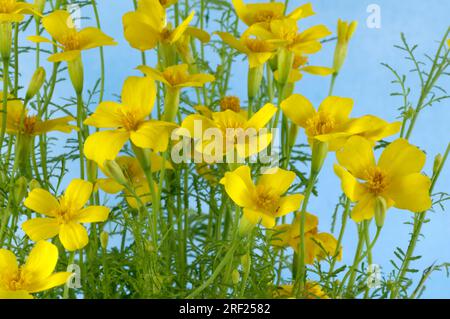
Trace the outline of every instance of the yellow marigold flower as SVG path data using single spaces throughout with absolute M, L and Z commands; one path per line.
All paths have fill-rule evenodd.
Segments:
M 241 0 L 231 0 L 234 6 L 237 14 L 240 20 L 244 22 L 246 25 L 250 26 L 256 23 L 269 22 L 273 20 L 277 20 L 287 18 L 295 20 L 298 20 L 315 14 L 310 3 L 308 3 L 296 8 L 295 10 L 286 16 L 285 15 L 285 7 L 284 3 L 278 2 L 260 3 L 256 3 L 246 4 Z
M 326 76 L 330 75 L 334 72 L 333 68 L 319 66 L 315 66 L 307 65 L 308 61 L 308 57 L 306 56 L 295 55 L 292 68 L 287 83 L 294 83 L 300 81 L 304 75 L 301 73 L 307 73 L 320 76 Z M 278 81 L 278 71 L 274 71 L 274 78 Z
M 69 116 L 48 120 L 42 120 L 36 115 L 29 115 L 27 109 L 24 109 L 23 103 L 17 99 L 8 100 L 7 106 L 6 123 L 6 130 L 8 134 L 23 134 L 29 136 L 34 136 L 50 132 L 51 131 L 57 131 L 65 133 L 69 133 L 73 130 L 78 130 L 77 126 L 69 125 L 69 122 L 76 120 L 73 117 Z M 0 91 L 0 99 L 4 95 Z M 2 111 L 0 118 L 5 115 Z
M 242 166 L 231 172 L 227 172 L 220 182 L 224 186 L 227 193 L 236 204 L 243 208 L 243 216 L 251 223 L 256 224 L 261 221 L 262 225 L 267 228 L 273 228 L 276 223 L 276 218 L 283 216 L 298 209 L 304 196 L 300 194 L 294 194 L 282 196 L 288 189 L 295 179 L 295 173 L 278 168 L 261 176 L 255 186 L 252 180 L 249 166 Z
M 334 236 L 328 233 L 318 233 L 318 220 L 317 216 L 307 213 L 306 212 L 305 219 L 305 262 L 308 264 L 313 264 L 315 260 L 321 260 L 329 256 L 333 256 L 336 251 L 337 245 L 337 241 Z M 301 214 L 299 214 L 291 225 L 285 224 L 274 227 L 275 233 L 272 239 L 272 245 L 276 247 L 283 248 L 289 246 L 293 248 L 297 252 L 299 246 L 300 234 L 300 218 Z M 341 261 L 342 254 L 342 250 L 341 247 L 337 259 Z
M 310 299 L 330 299 L 322 289 L 318 283 L 310 281 L 306 281 L 305 290 L 303 294 L 303 298 Z M 293 285 L 283 285 L 276 288 L 274 292 L 274 298 L 295 298 L 293 291 Z
M 339 72 L 339 71 L 344 63 L 347 55 L 348 44 L 354 33 L 357 27 L 357 20 L 349 23 L 340 19 L 338 21 L 338 25 L 337 29 L 338 37 L 335 50 L 334 57 L 334 66 L 335 72 Z
M 61 272 L 53 273 L 58 259 L 58 250 L 56 246 L 46 241 L 39 241 L 33 248 L 30 253 L 25 264 L 21 266 L 18 263 L 15 255 L 10 250 L 4 249 L 0 249 L 0 299 L 33 299 L 32 293 L 36 293 L 50 289 L 57 286 L 63 285 L 71 275 L 73 273 L 67 272 Z
M 149 77 L 166 85 L 171 88 L 196 87 L 200 87 L 207 83 L 215 80 L 215 76 L 208 74 L 189 74 L 187 64 L 182 64 L 171 66 L 166 68 L 162 71 L 143 65 L 138 67 L 138 69 Z
M 63 246 L 70 251 L 81 249 L 87 245 L 89 240 L 86 229 L 80 224 L 85 223 L 89 223 L 104 222 L 108 217 L 110 209 L 104 206 L 89 206 L 84 208 L 90 197 L 93 189 L 93 183 L 79 179 L 74 179 L 68 186 L 64 194 L 57 199 L 45 189 L 39 188 L 33 189 L 25 200 L 24 205 L 31 210 L 48 217 L 29 219 L 22 224 L 22 228 L 27 235 L 34 241 L 44 240 L 58 236 Z
M 185 87 L 201 87 L 207 83 L 215 80 L 214 75 L 204 74 L 191 74 L 189 73 L 187 64 L 181 64 L 168 67 L 161 71 L 155 69 L 144 65 L 138 67 L 138 69 L 152 79 L 163 83 L 167 86 L 167 91 L 165 97 L 165 111 L 163 117 L 164 120 L 170 121 L 174 121 L 179 108 L 180 100 L 179 102 L 181 89 Z
M 221 38 L 221 39 L 231 47 L 244 54 L 248 56 L 249 66 L 250 68 L 254 68 L 264 64 L 272 57 L 276 54 L 276 51 L 280 43 L 275 40 L 265 40 L 254 38 L 248 36 L 244 36 L 239 39 L 234 38 L 230 33 L 222 32 L 216 32 Z
M 210 117 L 199 114 L 193 114 L 186 117 L 182 123 L 181 128 L 187 130 L 192 138 L 197 139 L 202 138 L 204 133 L 209 129 L 215 129 L 222 133 L 220 137 L 214 136 L 210 139 L 204 140 L 196 144 L 195 150 L 206 155 L 221 158 L 229 152 L 236 150 L 238 157 L 245 158 L 263 151 L 271 143 L 272 137 L 271 133 L 260 131 L 269 122 L 276 112 L 277 108 L 271 104 L 266 104 L 249 119 L 241 112 L 237 113 L 231 110 L 227 110 L 222 112 L 213 112 Z M 201 132 L 202 136 L 198 136 L 194 126 L 201 124 Z M 235 135 L 231 136 L 230 132 L 226 131 L 233 128 Z M 220 151 L 212 146 L 221 144 Z M 223 138 L 223 141 L 217 141 L 216 138 Z M 217 154 L 213 152 L 223 151 Z M 240 138 L 239 134 L 242 134 L 242 138 Z
M 33 4 L 29 4 L 25 2 L 19 2 L 15 0 L 0 0 L 0 23 L 11 22 L 21 22 L 24 18 L 24 14 L 37 14 L 35 6 Z
M 128 181 L 131 187 L 139 197 L 143 204 L 151 202 L 151 194 L 149 184 L 144 172 L 138 160 L 135 158 L 127 156 L 119 156 L 115 160 L 120 167 L 125 177 Z M 111 194 L 115 194 L 121 191 L 124 191 L 128 204 L 134 208 L 139 208 L 139 204 L 135 197 L 111 176 L 108 173 L 101 165 L 100 168 L 107 177 L 108 178 L 103 178 L 97 179 L 97 184 L 104 192 Z M 162 157 L 154 153 L 150 153 L 151 168 L 152 172 L 156 172 L 162 169 L 162 165 L 163 161 Z M 172 165 L 166 161 L 165 166 L 166 169 L 173 169 Z M 157 185 L 155 182 L 154 186 L 156 189 Z
M 192 11 L 187 18 L 174 29 L 173 29 L 171 24 L 167 24 L 165 9 L 159 0 L 139 0 L 136 11 L 126 13 L 123 17 L 123 21 L 124 35 L 126 39 L 133 48 L 143 51 L 154 48 L 158 43 L 173 44 L 178 41 L 187 29 L 196 12 Z
M 384 150 L 376 164 L 371 144 L 364 138 L 354 136 L 349 139 L 342 150 L 336 152 L 337 158 L 340 165 L 335 165 L 334 170 L 341 180 L 342 188 L 349 199 L 357 203 L 351 213 L 352 219 L 357 222 L 364 220 L 369 220 L 374 216 L 376 200 L 379 196 L 384 199 L 387 208 L 392 207 L 409 210 L 413 212 L 420 212 L 428 210 L 431 206 L 431 199 L 429 193 L 431 182 L 429 178 L 420 173 L 425 163 L 426 157 L 424 153 L 404 139 L 397 139 L 384 149 Z
M 283 41 L 283 46 L 289 51 L 293 52 L 297 55 L 313 54 L 319 51 L 322 47 L 320 40 L 332 34 L 330 30 L 324 25 L 317 25 L 300 32 L 296 21 L 292 19 L 285 19 L 281 20 L 277 20 L 271 21 L 268 27 L 264 24 L 261 23 L 252 25 L 246 32 L 246 34 L 251 34 L 262 40 L 274 40 Z
M 328 97 L 324 100 L 316 111 L 310 101 L 302 95 L 294 94 L 281 103 L 281 108 L 286 116 L 290 118 L 293 122 L 304 129 L 310 144 L 315 140 L 323 142 L 328 142 L 328 150 L 335 151 L 342 147 L 350 136 L 355 135 L 360 135 L 373 142 L 377 141 L 399 132 L 401 122 L 388 123 L 381 119 L 371 115 L 367 115 L 359 118 L 349 118 L 353 107 L 353 100 L 349 98 L 345 98 L 333 96 Z
M 57 10 L 42 18 L 42 23 L 45 29 L 57 43 L 54 43 L 50 40 L 41 36 L 29 36 L 27 39 L 33 42 L 40 43 L 40 42 L 53 43 L 63 51 L 52 55 L 47 59 L 51 62 L 72 61 L 80 57 L 81 51 L 107 45 L 116 45 L 117 43 L 110 37 L 103 33 L 100 29 L 93 27 L 88 27 L 79 31 L 77 30 L 69 12 L 62 10 Z
M 101 167 L 105 160 L 114 160 L 122 148 L 129 139 L 136 147 L 153 149 L 155 152 L 166 151 L 171 130 L 177 126 L 172 123 L 155 120 L 149 120 L 148 117 L 151 114 L 156 96 L 156 90 L 155 83 L 150 78 L 134 77 L 129 77 L 125 81 L 122 91 L 122 104 L 108 101 L 102 102 L 97 108 L 95 112 L 84 121 L 84 124 L 93 126 L 99 128 L 112 128 L 112 130 L 108 130 L 97 132 L 92 134 L 85 140 L 84 151 L 87 158 L 96 161 Z

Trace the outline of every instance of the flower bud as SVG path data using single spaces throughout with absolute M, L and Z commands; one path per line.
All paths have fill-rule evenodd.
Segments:
M 375 218 L 376 224 L 378 228 L 382 228 L 384 224 L 387 209 L 387 205 L 386 201 L 383 197 L 379 196 L 378 196 L 375 201 Z
M 328 150 L 328 142 L 322 142 L 317 140 L 313 140 L 312 147 L 312 153 L 311 170 L 313 174 L 318 174 L 320 171 L 327 156 Z
M 247 253 L 241 257 L 241 263 L 242 267 L 244 270 L 244 272 L 248 272 L 250 270 L 251 264 L 251 257 L 249 253 Z
M 84 79 L 83 62 L 82 64 L 81 54 L 79 57 L 74 60 L 68 62 L 68 69 L 70 78 L 74 89 L 77 94 L 81 94 L 83 90 Z
M 357 20 L 350 23 L 343 21 L 339 18 L 337 28 L 338 38 L 334 54 L 334 60 L 333 67 L 336 74 L 340 71 L 345 61 L 347 54 L 348 48 L 348 44 L 354 33 L 357 27 Z
M 31 191 L 38 188 L 42 188 L 40 184 L 37 180 L 33 179 L 29 182 L 29 190 Z
M 437 154 L 435 157 L 433 167 L 433 176 L 435 176 L 438 172 L 441 167 L 443 159 L 442 155 L 441 154 Z
M 248 219 L 243 216 L 240 220 L 239 227 L 239 235 L 243 237 L 247 235 L 252 231 L 255 226 L 255 224 L 251 223 Z
M 15 181 L 14 193 L 14 197 L 16 201 L 16 203 L 20 203 L 25 197 L 27 193 L 27 181 L 26 177 L 22 176 Z
M 43 67 L 39 67 L 34 73 L 29 84 L 26 94 L 25 100 L 29 100 L 33 98 L 38 92 L 44 83 L 45 82 L 46 74 L 45 70 Z
M 12 42 L 12 24 L 9 22 L 0 22 L 0 54 L 3 60 L 4 59 L 8 59 L 10 58 Z
M 264 66 L 263 64 L 253 68 L 249 68 L 248 73 L 248 99 L 251 100 L 255 98 L 258 95 L 260 88 L 263 76 L 263 72 Z
M 111 177 L 117 182 L 122 185 L 127 185 L 128 181 L 125 176 L 120 166 L 116 161 L 112 160 L 105 160 L 103 164 L 103 169 L 106 174 L 107 175 Z
M 232 281 L 234 285 L 237 285 L 240 281 L 240 274 L 238 270 L 236 269 L 235 268 L 232 272 Z
M 295 56 L 295 54 L 285 48 L 281 48 L 278 54 L 278 62 L 277 66 L 278 74 L 278 82 L 284 85 L 288 81 L 292 68 Z
M 100 235 L 100 240 L 101 246 L 105 251 L 107 248 L 109 240 L 109 236 L 108 232 L 104 231 L 102 231 Z
M 293 122 L 290 126 L 289 131 L 289 147 L 292 148 L 296 141 L 299 128 L 299 126 L 294 123 Z

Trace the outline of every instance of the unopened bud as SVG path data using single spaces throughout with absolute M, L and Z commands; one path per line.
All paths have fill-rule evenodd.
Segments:
M 253 68 L 249 68 L 248 73 L 248 96 L 249 100 L 253 99 L 258 95 L 260 88 L 263 76 L 263 70 L 264 66 L 263 64 L 261 65 Z
M 291 72 L 295 56 L 296 55 L 292 52 L 284 48 L 283 48 L 279 51 L 278 56 L 278 82 L 284 85 L 284 84 L 288 82 L 289 76 Z
M 240 281 L 240 274 L 238 270 L 236 269 L 235 268 L 232 272 L 232 281 L 234 285 L 237 285 Z
M 244 272 L 248 272 L 251 266 L 251 258 L 249 252 L 241 257 L 241 264 L 244 270 Z
M 386 201 L 383 197 L 379 196 L 378 196 L 375 201 L 375 218 L 376 224 L 378 228 L 382 228 L 384 224 L 385 218 L 386 217 L 387 205 Z
M 42 188 L 40 184 L 37 180 L 33 179 L 29 182 L 29 187 L 30 191 L 31 191 L 38 188 Z
M 247 235 L 252 231 L 255 226 L 255 224 L 251 223 L 248 219 L 243 216 L 240 221 L 239 226 L 239 235 L 243 237 Z
M 7 60 L 10 58 L 12 42 L 12 26 L 11 22 L 0 22 L 0 54 L 2 58 Z
M 125 176 L 120 166 L 116 161 L 112 160 L 105 160 L 103 164 L 103 169 L 106 174 L 107 175 L 111 177 L 117 182 L 122 185 L 127 185 L 128 181 Z
M 16 203 L 20 203 L 25 197 L 27 193 L 27 181 L 26 177 L 22 176 L 15 181 L 14 196 Z
M 108 232 L 104 231 L 102 231 L 100 235 L 100 240 L 101 246 L 105 251 L 107 248 L 109 240 L 109 236 Z
M 441 167 L 443 159 L 442 155 L 441 154 L 437 154 L 435 157 L 433 167 L 433 176 L 435 176 L 438 172 Z
M 39 67 L 34 73 L 29 84 L 25 99 L 29 100 L 35 96 L 38 92 L 44 83 L 45 82 L 46 74 L 45 70 L 43 67 Z
M 318 174 L 320 171 L 327 156 L 328 150 L 328 142 L 322 142 L 317 140 L 313 140 L 312 145 L 312 155 L 311 170 L 313 174 Z
M 68 69 L 70 78 L 75 91 L 77 94 L 81 94 L 83 90 L 84 78 L 84 73 L 82 60 L 80 55 L 79 57 L 73 60 L 68 62 Z
M 337 28 L 338 30 L 338 37 L 336 46 L 334 54 L 334 59 L 333 68 L 337 74 L 342 67 L 345 61 L 347 54 L 348 48 L 348 44 L 354 33 L 357 27 L 357 23 L 358 22 L 354 21 L 350 23 L 343 21 L 339 19 Z

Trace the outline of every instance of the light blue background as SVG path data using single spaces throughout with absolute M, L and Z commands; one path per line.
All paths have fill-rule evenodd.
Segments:
M 316 15 L 302 21 L 301 28 L 324 23 L 335 33 L 337 18 L 359 21 L 359 26 L 351 42 L 347 62 L 338 78 L 334 94 L 355 99 L 354 116 L 370 113 L 393 122 L 398 115 L 397 107 L 403 103 L 399 97 L 391 97 L 390 92 L 399 90 L 390 83 L 393 78 L 392 74 L 379 63 L 386 62 L 393 66 L 402 74 L 408 74 L 411 67 L 403 57 L 403 53 L 392 46 L 400 43 L 400 32 L 404 32 L 410 44 L 419 44 L 418 52 L 433 54 L 437 48 L 436 40 L 440 40 L 449 25 L 450 2 L 446 0 L 416 0 L 402 1 L 382 0 L 374 1 L 352 0 L 314 0 L 313 5 Z M 127 76 L 140 74 L 134 68 L 140 64 L 140 53 L 130 48 L 123 37 L 121 18 L 124 13 L 132 9 L 132 1 L 98 0 L 102 29 L 118 41 L 118 47 L 105 47 L 106 67 L 106 87 L 105 98 L 116 99 L 114 95 L 119 94 L 124 80 Z M 421 113 L 410 141 L 426 151 L 428 156 L 425 172 L 430 175 L 434 156 L 443 151 L 450 140 L 450 100 L 425 110 Z M 420 242 L 415 253 L 423 256 L 411 266 L 421 270 L 435 262 L 440 263 L 450 260 L 450 214 L 439 209 L 428 215 L 432 221 L 423 227 L 424 238 Z M 406 251 L 411 226 L 403 224 L 411 220 L 411 212 L 391 209 L 388 213 L 384 229 L 374 251 L 374 262 L 383 267 L 383 272 L 387 273 L 393 268 L 388 261 L 394 257 L 393 251 L 397 245 Z M 320 217 L 320 230 L 329 231 L 333 209 L 341 192 L 339 181 L 331 169 L 335 159 L 332 154 L 325 163 L 319 184 L 320 199 L 312 197 L 308 210 Z M 305 95 L 316 105 L 327 95 L 330 79 L 306 75 L 298 84 L 296 92 Z M 450 297 L 450 279 L 446 278 L 445 272 L 433 274 L 427 285 L 425 296 L 433 298 Z M 86 72 L 87 87 L 91 87 L 100 74 L 100 67 L 97 50 L 92 50 L 83 55 Z M 233 68 L 233 78 L 229 93 L 246 99 L 246 87 L 241 83 L 246 80 L 246 66 Z M 350 221 L 344 241 L 344 262 L 351 263 L 356 246 L 356 229 Z M 370 29 L 366 26 L 367 8 L 373 2 L 381 7 L 381 29 Z M 312 65 L 331 66 L 334 42 L 325 44 L 321 52 L 310 59 Z M 447 163 L 435 190 L 450 192 L 450 163 Z M 71 85 L 62 83 L 56 87 L 61 97 L 73 96 Z M 418 82 L 415 76 L 410 73 L 409 78 L 413 96 L 413 102 L 417 102 Z M 289 11 L 304 2 L 290 0 Z M 450 91 L 449 78 L 439 84 Z M 23 71 L 25 80 L 29 78 L 33 69 Z M 83 21 L 82 27 L 96 24 L 92 21 Z M 89 9 L 84 9 L 83 16 L 93 16 Z M 148 64 L 154 64 L 154 58 L 149 55 Z M 32 60 L 23 62 L 34 65 Z M 44 66 L 50 66 L 49 62 L 44 62 Z

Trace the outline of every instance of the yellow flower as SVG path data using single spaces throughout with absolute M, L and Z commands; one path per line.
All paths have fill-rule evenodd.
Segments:
M 102 166 L 105 160 L 114 160 L 122 148 L 125 143 L 129 140 L 138 147 L 152 149 L 156 152 L 165 151 L 168 146 L 168 142 L 171 130 L 177 126 L 171 123 L 155 120 L 150 120 L 146 118 L 151 114 L 156 96 L 156 90 L 155 83 L 150 78 L 132 77 L 128 77 L 125 81 L 122 91 L 122 104 L 107 101 L 100 104 L 94 113 L 85 120 L 84 124 L 93 126 L 99 128 L 112 128 L 112 130 L 101 131 L 92 134 L 85 140 L 84 151 L 87 158 L 93 160 Z
M 19 2 L 15 0 L 0 0 L 0 23 L 11 22 L 21 22 L 24 18 L 24 14 L 37 14 L 35 6 L 33 4 L 29 4 L 25 2 Z
M 281 108 L 286 116 L 290 118 L 294 123 L 304 128 L 310 144 L 315 140 L 323 142 L 328 142 L 328 150 L 335 151 L 342 147 L 350 136 L 355 135 L 360 135 L 373 142 L 377 141 L 399 132 L 401 122 L 388 123 L 381 119 L 371 115 L 367 115 L 360 118 L 351 118 L 349 117 L 353 107 L 353 100 L 349 98 L 345 98 L 333 96 L 327 97 L 320 105 L 318 111 L 316 111 L 310 101 L 301 95 L 293 94 L 281 103 Z
M 333 66 L 336 73 L 340 70 L 345 61 L 346 55 L 347 57 L 348 44 L 354 33 L 357 27 L 357 20 L 349 23 L 340 19 L 338 21 L 338 25 L 337 29 L 338 37 L 335 50 L 334 57 L 334 62 Z
M 23 103 L 17 99 L 9 100 L 8 99 L 7 108 L 6 130 L 8 134 L 23 134 L 29 136 L 34 136 L 46 133 L 52 131 L 57 131 L 67 133 L 79 129 L 75 126 L 67 124 L 75 120 L 73 117 L 69 116 L 43 121 L 36 115 L 29 115 L 27 109 L 24 109 Z M 2 92 L 0 92 L 0 98 L 2 98 Z M 2 111 L 0 116 L 4 116 Z
M 328 256 L 333 256 L 336 251 L 337 245 L 337 241 L 334 236 L 328 233 L 318 233 L 318 218 L 312 214 L 306 213 L 305 218 L 305 262 L 308 264 L 313 264 L 315 259 L 320 261 Z M 283 248 L 287 246 L 290 246 L 297 252 L 299 246 L 300 236 L 300 220 L 301 212 L 291 225 L 287 224 L 279 225 L 274 228 L 275 232 L 272 239 L 272 245 L 276 247 Z M 337 260 L 341 260 L 342 254 L 342 249 L 340 248 Z
M 318 66 L 313 66 L 307 65 L 308 61 L 308 57 L 304 56 L 295 55 L 293 65 L 288 79 L 288 83 L 294 83 L 302 79 L 304 72 L 315 75 L 326 76 L 330 75 L 334 72 L 333 68 Z M 278 71 L 274 71 L 274 78 L 278 81 Z
M 0 249 L 0 299 L 31 299 L 34 297 L 30 294 L 47 290 L 57 286 L 63 285 L 71 275 L 73 273 L 67 272 L 61 272 L 53 273 L 58 259 L 58 250 L 56 246 L 46 241 L 39 241 L 33 248 L 30 253 L 25 264 L 21 266 L 19 266 L 15 255 L 10 250 L 4 249 Z
M 335 165 L 334 170 L 341 180 L 342 188 L 349 199 L 357 203 L 351 214 L 352 219 L 357 222 L 364 220 L 369 220 L 374 216 L 376 199 L 380 197 L 384 200 L 388 208 L 393 206 L 400 209 L 405 209 L 414 212 L 420 212 L 428 210 L 431 206 L 431 199 L 429 193 L 431 182 L 429 178 L 420 173 L 425 163 L 426 157 L 424 153 L 404 139 L 397 139 L 384 149 L 377 163 L 370 143 L 364 138 L 354 136 L 349 139 L 342 150 L 336 152 L 337 158 L 340 165 Z
M 248 56 L 249 66 L 250 68 L 254 68 L 264 64 L 275 54 L 279 44 L 276 40 L 265 40 L 254 38 L 248 36 L 244 36 L 239 39 L 237 39 L 229 33 L 223 32 L 216 32 L 221 38 L 221 39 L 231 47 L 244 54 Z
M 177 42 L 187 29 L 196 12 L 192 11 L 187 18 L 174 29 L 166 21 L 166 12 L 159 0 L 139 0 L 136 11 L 126 13 L 123 17 L 123 25 L 125 38 L 133 48 L 143 51 L 154 48 L 158 43 L 169 44 L 171 45 Z
M 25 200 L 24 205 L 31 210 L 48 217 L 29 219 L 22 224 L 22 228 L 27 235 L 34 241 L 49 239 L 58 235 L 63 246 L 70 251 L 81 249 L 87 245 L 89 240 L 86 229 L 80 224 L 87 223 L 104 222 L 108 217 L 110 209 L 103 206 L 89 206 L 84 208 L 90 197 L 93 189 L 92 183 L 79 179 L 75 179 L 71 181 L 64 194 L 57 199 L 47 191 L 41 188 L 33 189 Z
M 187 130 L 192 138 L 197 139 L 202 139 L 195 145 L 195 150 L 203 154 L 220 159 L 228 153 L 236 151 L 238 156 L 242 158 L 246 158 L 262 151 L 271 143 L 272 137 L 271 133 L 265 131 L 259 131 L 269 122 L 276 112 L 277 108 L 271 104 L 266 104 L 249 119 L 240 112 L 238 113 L 231 110 L 227 110 L 222 112 L 212 112 L 210 116 L 206 116 L 198 114 L 193 114 L 186 117 L 182 123 L 181 128 Z M 221 136 L 212 135 L 211 139 L 203 139 L 205 133 L 213 129 L 217 130 Z M 202 136 L 197 136 L 196 126 L 201 124 L 201 132 Z M 229 131 L 234 129 L 234 133 Z
M 251 223 L 256 224 L 261 221 L 262 225 L 267 228 L 273 228 L 276 223 L 276 218 L 283 216 L 298 209 L 304 196 L 300 194 L 294 194 L 282 196 L 288 189 L 295 179 L 295 173 L 278 168 L 274 168 L 272 171 L 262 175 L 255 186 L 252 180 L 249 166 L 242 166 L 231 172 L 227 172 L 220 182 L 224 186 L 227 193 L 236 204 L 243 208 L 243 216 Z
M 309 299 L 329 299 L 329 298 L 317 282 L 307 281 L 305 287 L 305 291 L 303 292 L 304 298 Z M 293 285 L 283 285 L 276 288 L 274 292 L 274 297 L 279 298 L 295 298 L 293 291 Z
M 303 5 L 297 8 L 292 12 L 285 17 L 285 5 L 280 2 L 258 3 L 245 4 L 242 0 L 231 0 L 234 6 L 239 19 L 249 26 L 258 23 L 270 22 L 273 20 L 277 20 L 287 18 L 297 20 L 310 16 L 314 14 L 312 7 L 310 3 Z
M 307 54 L 312 54 L 318 52 L 322 47 L 320 40 L 323 38 L 332 34 L 325 25 L 317 25 L 300 32 L 296 21 L 292 19 L 284 19 L 282 20 L 273 20 L 268 25 L 261 23 L 252 25 L 246 32 L 246 34 L 251 34 L 262 40 L 282 41 L 284 47 L 289 51 L 301 56 Z
M 54 43 L 63 51 L 52 55 L 47 59 L 51 62 L 72 61 L 80 57 L 81 51 L 107 45 L 116 45 L 117 43 L 110 37 L 106 35 L 100 30 L 94 27 L 88 27 L 79 31 L 77 30 L 69 12 L 62 10 L 57 10 L 42 18 L 42 23 L 45 29 L 57 43 Z M 27 39 L 33 42 L 40 43 L 40 42 L 53 43 L 52 41 L 42 36 L 29 36 Z
M 163 83 L 166 85 L 167 89 L 164 102 L 165 108 L 163 119 L 167 121 L 174 121 L 176 117 L 180 103 L 180 93 L 182 88 L 187 87 L 202 87 L 207 83 L 215 80 L 214 76 L 207 74 L 189 74 L 188 68 L 188 64 L 183 64 L 177 65 L 170 66 L 161 71 L 155 69 L 144 65 L 138 67 L 138 69 L 152 79 Z
M 181 64 L 167 67 L 163 71 L 159 71 L 155 69 L 148 66 L 143 65 L 136 68 L 145 74 L 152 79 L 160 82 L 165 84 L 170 88 L 197 87 L 201 87 L 206 83 L 214 81 L 215 79 L 214 75 L 204 74 L 189 74 L 187 64 Z
M 120 167 L 131 187 L 139 197 L 143 204 L 151 202 L 151 194 L 149 185 L 143 169 L 136 158 L 125 156 L 119 156 L 115 160 Z M 127 190 L 113 178 L 100 166 L 100 168 L 109 178 L 102 178 L 97 180 L 97 186 L 107 193 L 114 194 L 124 190 L 128 204 L 134 208 L 139 208 L 139 204 L 135 197 Z M 154 153 L 150 153 L 151 171 L 156 172 L 162 169 L 162 164 L 163 160 L 162 157 Z M 166 169 L 172 169 L 172 165 L 166 161 L 165 166 Z M 157 185 L 155 182 L 154 186 L 156 189 Z

